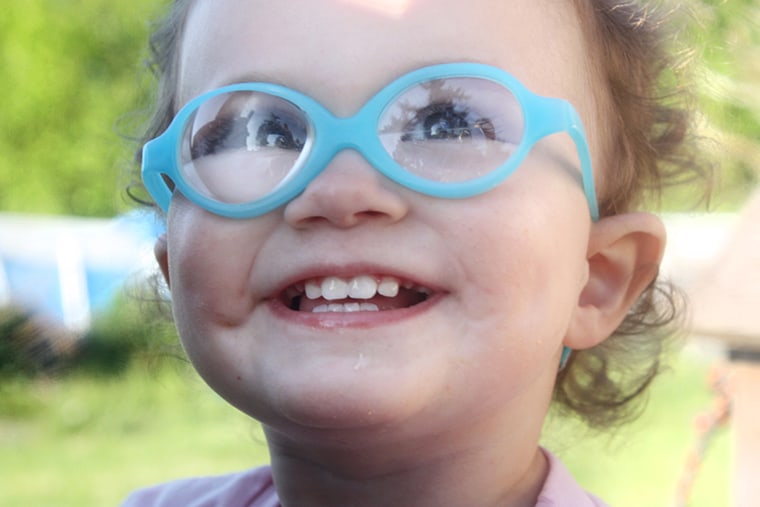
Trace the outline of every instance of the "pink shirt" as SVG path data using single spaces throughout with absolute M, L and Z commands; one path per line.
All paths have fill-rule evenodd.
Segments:
M 213 477 L 183 479 L 137 491 L 128 497 L 121 507 L 281 507 L 274 487 L 270 467 L 261 467 L 242 472 Z M 549 472 L 535 507 L 608 507 L 602 501 L 586 492 L 579 486 L 565 467 L 558 459 L 548 452 L 544 451 L 549 463 Z

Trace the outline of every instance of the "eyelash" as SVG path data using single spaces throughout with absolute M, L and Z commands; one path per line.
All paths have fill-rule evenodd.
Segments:
M 457 139 L 461 141 L 465 138 L 471 137 L 474 129 L 478 129 L 487 140 L 497 140 L 495 126 L 488 118 L 480 118 L 474 121 L 469 118 L 473 115 L 468 111 L 460 109 L 451 101 L 430 104 L 415 112 L 411 121 L 404 127 L 401 141 L 408 142 L 421 141 L 431 139 Z M 428 122 L 432 121 L 443 120 L 454 124 L 447 127 L 452 130 L 460 132 L 452 136 L 447 132 L 442 134 L 432 133 L 431 129 L 436 124 Z M 437 114 L 441 118 L 434 118 Z
M 234 131 L 238 122 L 232 118 L 218 118 L 202 126 L 192 137 L 190 146 L 192 160 L 215 154 L 219 147 L 225 143 Z
M 196 132 L 192 139 L 191 146 L 191 156 L 193 160 L 207 156 L 213 155 L 226 144 L 231 144 L 251 151 L 261 148 L 271 147 L 266 144 L 259 144 L 258 141 L 263 140 L 269 142 L 269 137 L 272 133 L 268 134 L 262 129 L 272 127 L 277 127 L 275 134 L 279 136 L 275 141 L 277 148 L 300 151 L 305 144 L 305 140 L 290 128 L 290 123 L 274 112 L 268 112 L 266 119 L 257 122 L 255 132 L 250 132 L 248 128 L 256 113 L 252 112 L 244 117 L 226 117 L 218 118 L 206 124 Z M 294 121 L 294 126 L 300 130 L 301 126 Z M 238 140 L 232 137 L 237 134 Z
M 250 108 L 244 117 L 238 114 L 222 115 L 202 126 L 192 137 L 190 144 L 190 156 L 192 160 L 213 155 L 226 148 L 252 151 L 274 147 L 284 150 L 302 151 L 306 141 L 306 130 L 299 120 L 287 112 L 278 108 L 257 112 Z M 419 108 L 409 104 L 401 107 L 404 114 L 393 121 L 398 127 L 392 127 L 401 142 L 412 143 L 443 140 L 461 143 L 473 139 L 506 143 L 499 134 L 499 130 L 489 117 L 480 117 L 468 107 L 468 103 L 462 103 L 449 96 L 442 99 Z

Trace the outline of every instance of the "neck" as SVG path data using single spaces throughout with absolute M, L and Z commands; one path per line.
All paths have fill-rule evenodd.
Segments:
M 494 435 L 493 430 L 474 424 L 469 430 L 456 435 L 438 435 L 421 439 L 371 444 L 361 438 L 362 445 L 349 445 L 343 433 L 339 445 L 327 434 L 321 440 L 321 445 L 305 446 L 271 430 L 267 430 L 275 482 L 283 506 L 314 507 L 376 507 L 394 505 L 453 507 L 533 507 L 548 472 L 547 462 L 537 443 L 539 435 L 518 431 L 503 431 L 512 435 L 483 445 L 480 435 Z

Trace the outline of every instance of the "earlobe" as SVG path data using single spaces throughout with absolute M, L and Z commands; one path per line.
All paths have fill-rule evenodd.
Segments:
M 166 234 L 161 234 L 156 240 L 154 247 L 154 254 L 167 286 L 170 287 L 170 281 L 168 261 L 168 246 L 166 236 Z
M 582 291 L 565 340 L 565 345 L 574 349 L 585 349 L 595 346 L 611 335 L 623 320 L 638 297 L 656 277 L 665 246 L 665 229 L 660 219 L 650 213 L 630 213 L 603 218 L 592 225 L 587 254 L 589 277 Z

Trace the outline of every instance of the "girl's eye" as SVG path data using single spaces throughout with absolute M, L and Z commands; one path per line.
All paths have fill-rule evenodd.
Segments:
M 191 156 L 193 160 L 200 158 L 234 150 L 257 151 L 263 149 L 275 149 L 301 151 L 306 143 L 306 128 L 303 123 L 273 112 L 262 114 L 252 112 L 245 116 L 241 116 L 233 118 L 225 117 L 217 118 L 201 127 L 194 135 L 191 146 Z
M 473 138 L 495 140 L 495 129 L 493 123 L 488 118 L 475 118 L 466 110 L 448 102 L 431 104 L 416 112 L 413 118 L 406 127 L 400 141 L 407 142 L 430 140 L 453 140 L 462 141 Z
M 303 150 L 307 140 L 307 124 L 302 112 L 286 101 L 265 94 L 253 92 L 239 92 L 219 96 L 202 105 L 197 112 L 191 124 L 192 132 L 190 136 L 190 156 L 192 160 L 210 156 L 238 152 L 255 152 L 261 150 L 282 150 L 299 152 Z
M 190 148 L 192 160 L 208 156 L 214 155 L 227 149 L 234 149 L 234 146 L 244 142 L 244 131 L 241 127 L 240 121 L 233 118 L 229 118 L 221 117 L 207 123 L 200 128 L 193 136 Z
M 287 150 L 302 151 L 306 141 L 306 129 L 302 122 L 276 113 L 272 112 L 265 115 L 250 114 L 246 127 L 247 135 L 245 141 L 247 151 L 256 151 L 261 149 L 272 148 Z

